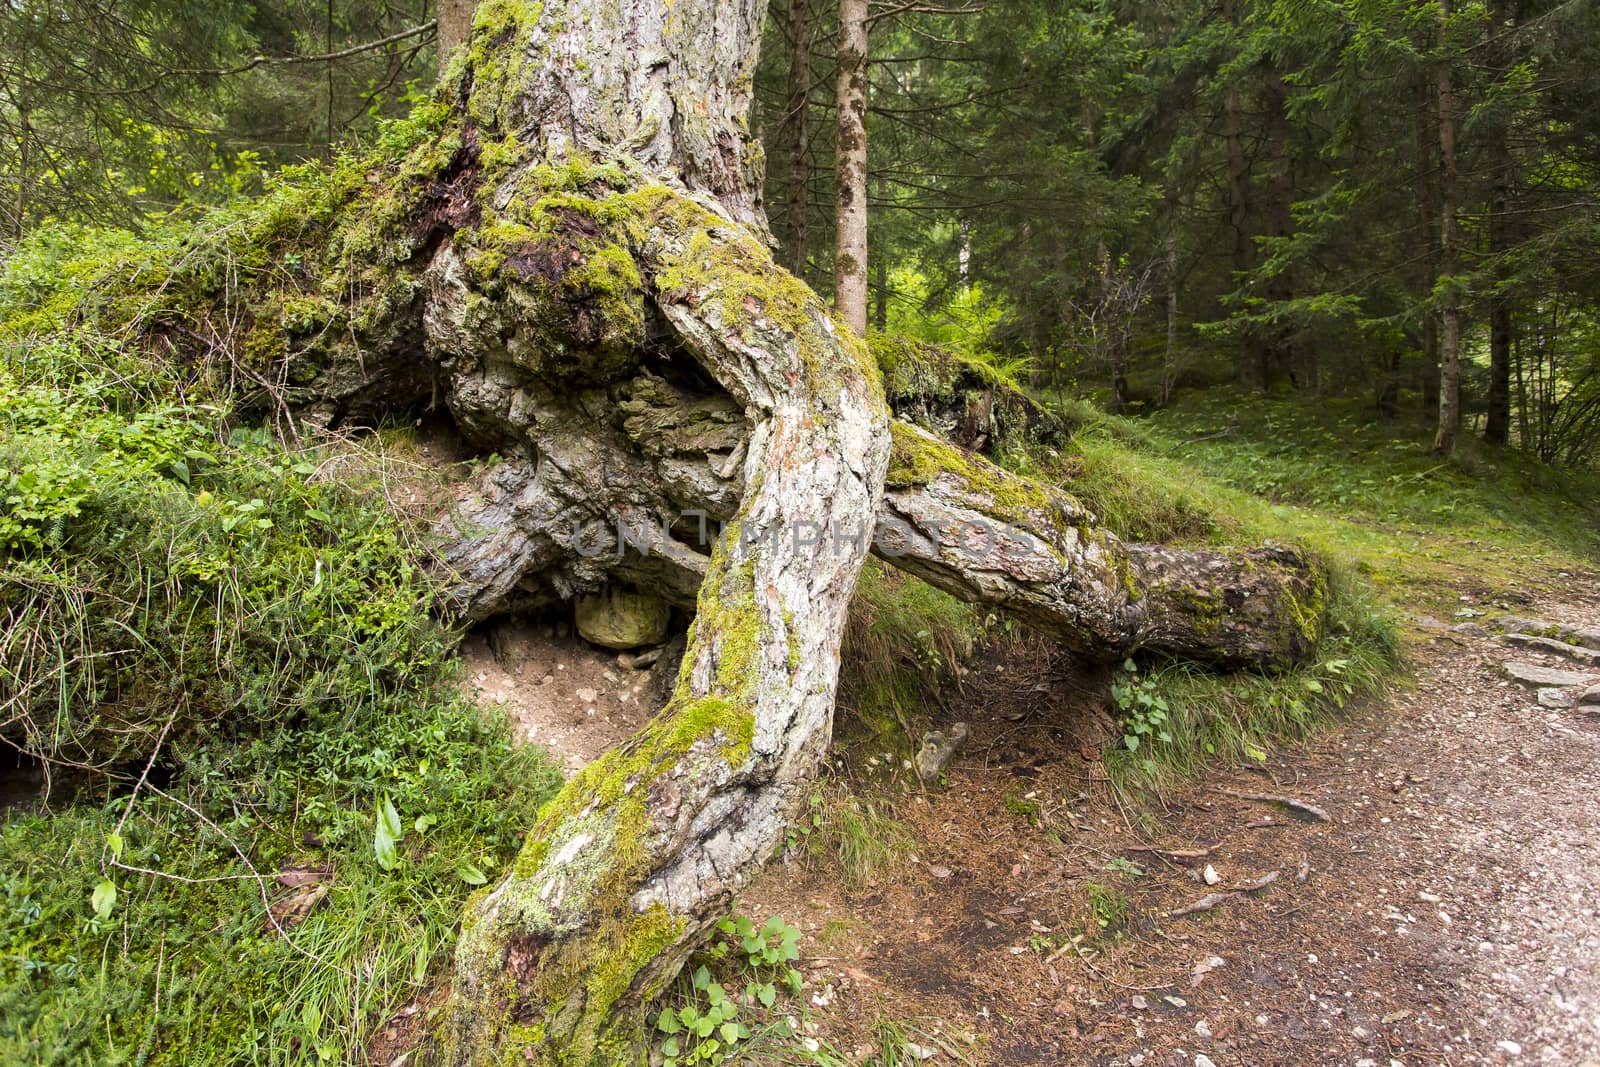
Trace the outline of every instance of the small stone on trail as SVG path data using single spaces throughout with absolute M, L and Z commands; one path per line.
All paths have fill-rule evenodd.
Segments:
M 598 695 L 595 689 L 589 688 L 579 688 L 574 692 L 578 699 L 587 703 L 595 701 Z
M 654 665 L 660 657 L 664 646 L 658 646 L 635 653 L 622 652 L 618 655 L 617 662 L 620 667 L 630 670 L 645 670 Z
M 1501 640 L 1506 643 L 1562 657 L 1589 666 L 1600 665 L 1600 651 L 1571 644 L 1554 639 L 1519 633 L 1503 634 Z
M 934 731 L 925 736 L 923 743 L 916 756 L 915 764 L 918 775 L 924 783 L 936 781 L 959 749 L 963 746 L 969 735 L 969 728 L 965 722 L 959 722 L 953 725 L 948 736 L 939 731 Z
M 1578 697 L 1576 701 L 1577 705 L 1585 707 L 1600 706 L 1600 685 L 1593 685 L 1584 690 Z
M 1202 877 L 1206 885 L 1211 886 L 1218 884 L 1221 879 L 1219 874 L 1212 865 L 1207 864 L 1204 869 Z
M 1216 1067 L 1215 1062 L 1204 1054 L 1196 1054 L 1194 1061 L 1194 1067 Z
M 1510 1056 L 1515 1057 L 1522 1055 L 1522 1047 L 1518 1042 L 1510 1040 L 1502 1040 L 1496 1043 L 1496 1048 Z
M 1134 995 L 1131 999 L 1131 1004 L 1134 1009 L 1139 1010 L 1146 1010 L 1148 1006 L 1148 1001 L 1143 995 Z
M 1555 669 L 1527 663 L 1509 661 L 1502 665 L 1503 672 L 1516 681 L 1535 686 L 1569 687 L 1588 684 L 1595 677 L 1591 674 Z
M 1490 636 L 1490 632 L 1483 626 L 1474 622 L 1463 622 L 1451 627 L 1451 633 L 1477 638 L 1486 638 Z
M 1564 689 L 1549 687 L 1544 687 L 1537 690 L 1537 703 L 1542 707 L 1556 709 L 1572 707 L 1575 701 L 1574 696 L 1570 691 Z

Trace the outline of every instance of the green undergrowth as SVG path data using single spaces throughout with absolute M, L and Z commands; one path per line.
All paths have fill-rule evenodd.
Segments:
M 918 579 L 896 571 L 877 559 L 869 559 L 861 572 L 842 643 L 836 742 L 872 753 L 908 754 L 916 745 L 912 721 L 939 710 L 947 692 L 954 693 L 956 670 L 969 658 L 985 630 L 985 616 L 977 607 L 960 601 Z
M 537 748 L 515 749 L 504 719 L 460 699 L 453 633 L 430 617 L 433 584 L 420 564 L 419 534 L 386 507 L 383 489 L 339 452 L 285 448 L 263 431 L 231 423 L 218 412 L 64 365 L 53 382 L 35 369 L 27 383 L 0 372 L 0 735 L 52 766 L 49 808 L 29 802 L 4 812 L 0 835 L 0 1063 L 277 1064 L 355 1061 L 376 1024 L 439 979 L 466 896 L 506 866 L 561 777 Z M 270 901 L 287 936 L 267 917 Z
M 1349 565 L 1390 603 L 1439 609 L 1455 604 L 1464 588 L 1485 594 L 1539 584 L 1556 571 L 1592 566 L 1600 545 L 1600 475 L 1564 472 L 1510 450 L 1488 447 L 1468 437 L 1448 460 L 1431 454 L 1432 430 L 1421 421 L 1375 421 L 1363 402 L 1336 398 L 1301 399 L 1262 397 L 1216 388 L 1141 421 L 1100 416 L 1074 438 L 1063 473 L 1070 487 L 1113 529 L 1133 539 L 1235 544 L 1272 538 L 1299 542 Z
M 1140 421 L 1101 415 L 1087 419 L 1062 457 L 1042 465 L 1091 508 L 1106 525 L 1129 539 L 1207 545 L 1284 542 L 1308 548 L 1330 568 L 1328 628 L 1313 659 L 1287 672 L 1218 674 L 1191 664 L 1138 662 L 1119 674 L 1113 694 L 1123 733 L 1106 757 L 1117 783 L 1134 791 L 1165 789 L 1213 764 L 1261 760 L 1270 744 L 1304 737 L 1361 696 L 1381 691 L 1401 674 L 1400 619 L 1421 609 L 1448 616 L 1463 603 L 1515 603 L 1520 591 L 1545 587 L 1559 571 L 1593 566 L 1600 523 L 1600 480 L 1558 471 L 1469 440 L 1447 461 L 1430 454 L 1431 432 L 1421 424 L 1375 422 L 1357 402 L 1326 398 L 1313 401 L 1252 396 L 1216 389 Z

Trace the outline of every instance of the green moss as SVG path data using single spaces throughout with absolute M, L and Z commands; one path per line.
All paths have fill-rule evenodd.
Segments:
M 1046 485 L 1026 477 L 1009 473 L 978 457 L 965 454 L 954 446 L 897 420 L 891 426 L 893 445 L 887 483 L 894 486 L 911 487 L 926 486 L 942 477 L 956 477 L 970 489 L 986 496 L 994 503 L 996 515 L 1013 520 L 1029 517 L 1034 513 L 1055 511 L 1061 496 Z
M 467 66 L 473 80 L 468 112 L 479 126 L 491 130 L 513 130 L 516 125 L 511 112 L 520 91 L 535 32 L 543 13 L 543 4 L 517 0 L 485 0 L 475 7 L 472 33 L 468 47 Z

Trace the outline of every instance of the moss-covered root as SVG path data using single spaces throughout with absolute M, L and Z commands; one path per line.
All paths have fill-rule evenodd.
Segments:
M 1142 648 L 1227 667 L 1283 667 L 1309 656 L 1321 632 L 1326 595 L 1324 568 L 1296 551 L 1281 548 L 1198 550 L 1127 544 L 1097 524 L 1095 517 L 1062 490 L 1006 471 L 983 459 L 963 452 L 915 427 L 898 421 L 893 428 L 894 451 L 874 550 L 887 561 L 963 599 L 1001 606 L 1084 654 L 1113 659 Z
M 643 1010 L 745 878 L 772 855 L 825 750 L 831 730 L 840 637 L 869 538 L 861 524 L 878 509 L 890 448 L 888 410 L 865 344 L 841 330 L 817 296 L 773 264 L 763 242 L 708 201 L 697 201 L 660 184 L 617 196 L 637 238 L 639 277 L 683 346 L 743 406 L 752 424 L 741 504 L 709 562 L 674 697 L 644 732 L 580 773 L 546 808 L 512 874 L 471 908 L 458 949 L 449 1041 L 454 1064 L 515 1060 L 593 1065 L 638 1062 Z M 821 530 L 853 532 L 830 540 L 828 551 L 797 552 L 796 535 Z

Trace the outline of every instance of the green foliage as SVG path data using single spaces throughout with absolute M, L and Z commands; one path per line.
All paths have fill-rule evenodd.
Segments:
M 420 563 L 424 544 L 385 504 L 382 487 L 353 453 L 288 448 L 204 405 L 178 403 L 158 373 L 133 381 L 89 376 L 93 346 L 50 342 L 0 375 L 0 675 L 0 727 L 10 742 L 55 763 L 104 772 L 58 778 L 51 812 L 9 811 L 0 830 L 0 1062 L 15 1063 L 290 1064 L 356 1060 L 377 1023 L 431 986 L 448 959 L 464 898 L 507 864 L 561 778 L 537 748 L 513 749 L 505 722 L 461 700 L 452 633 L 429 615 L 435 588 Z
M 717 923 L 718 935 L 703 953 L 704 959 L 653 1017 L 653 1025 L 662 1036 L 659 1050 L 666 1067 L 721 1064 L 738 1060 L 753 1032 L 740 1017 L 740 1009 L 757 1014 L 773 1011 L 781 993 L 798 997 L 802 989 L 802 974 L 792 965 L 799 960 L 800 931 L 775 915 L 758 928 L 751 919 L 735 914 Z M 743 987 L 742 997 L 730 993 L 724 982 Z M 712 977 L 712 966 L 724 980 Z
M 848 792 L 838 788 L 825 788 L 810 797 L 810 813 L 799 826 L 797 833 L 806 838 L 810 853 L 841 875 L 848 887 L 857 888 L 864 886 L 902 860 L 910 851 L 913 841 L 909 829 L 891 814 L 891 807 L 885 800 Z
M 911 745 L 910 717 L 927 709 L 937 698 L 941 684 L 968 657 L 984 626 L 976 609 L 923 582 L 869 558 L 861 573 L 842 645 L 839 706 L 848 718 L 843 727 L 846 737 L 859 735 L 864 744 L 870 738 L 875 751 L 898 751 Z
M 311 728 L 274 730 L 252 741 L 212 742 L 190 754 L 165 788 L 92 790 L 46 814 L 8 813 L 0 837 L 0 1061 L 11 1063 L 287 1064 L 355 1061 L 378 1024 L 431 986 L 448 962 L 460 908 L 484 872 L 503 870 L 540 805 L 559 785 L 560 775 L 535 748 L 514 749 L 505 723 L 449 695 L 445 674 L 439 686 Z M 329 889 L 306 918 L 280 935 L 265 914 L 263 901 L 294 898 L 275 878 L 280 869 L 324 868 Z M 388 805 L 407 830 L 389 869 L 374 852 L 375 813 Z
M 326 63 L 248 62 L 254 57 L 314 56 L 381 39 L 425 24 L 425 9 L 334 0 L 264 0 L 260 3 L 220 5 L 190 0 L 61 0 L 56 4 L 15 3 L 0 7 L 0 185 L 8 190 L 0 209 L 0 240 L 14 238 L 44 219 L 133 223 L 183 203 L 223 201 L 259 188 L 274 167 L 328 151 L 346 137 L 370 135 L 381 118 L 405 111 L 433 82 L 432 37 L 422 32 L 381 49 L 361 50 Z
M 429 584 L 417 564 L 411 536 L 398 520 L 371 506 L 378 487 L 319 475 L 326 454 L 284 451 L 259 433 L 239 427 L 219 442 L 213 410 L 168 404 L 133 405 L 105 383 L 81 383 L 68 396 L 45 386 L 18 386 L 0 377 L 0 606 L 12 623 L 0 638 L 0 731 L 28 752 L 53 761 L 100 768 L 146 757 L 160 745 L 179 755 L 208 738 L 240 736 L 303 717 L 314 725 L 348 719 L 397 700 L 437 673 L 452 649 L 453 637 L 428 617 Z
M 1130 752 L 1138 752 L 1141 745 L 1153 742 L 1168 744 L 1172 743 L 1172 736 L 1166 727 L 1169 720 L 1169 707 L 1161 695 L 1155 678 L 1148 675 L 1140 677 L 1138 665 L 1130 658 L 1123 663 L 1120 675 L 1111 687 L 1113 703 L 1121 714 L 1124 747 Z

